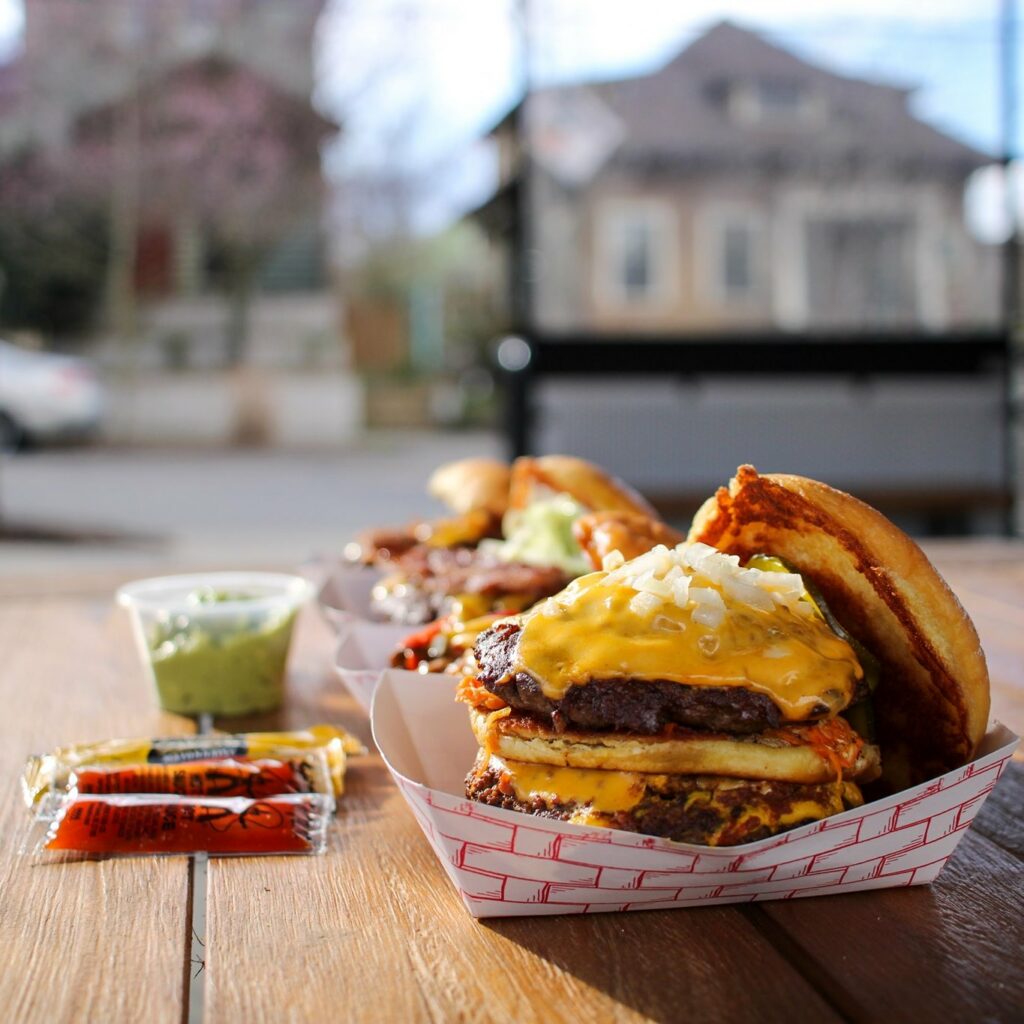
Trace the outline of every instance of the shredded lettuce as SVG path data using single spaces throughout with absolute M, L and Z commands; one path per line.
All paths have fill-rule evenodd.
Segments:
M 479 547 L 506 562 L 518 562 L 541 566 L 556 566 L 575 577 L 591 571 L 572 533 L 572 524 L 587 510 L 564 492 L 548 499 L 534 501 L 524 509 L 507 511 L 503 521 L 504 541 L 483 541 Z

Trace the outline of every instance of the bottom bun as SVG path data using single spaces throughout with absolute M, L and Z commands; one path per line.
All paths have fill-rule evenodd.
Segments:
M 533 764 L 647 773 L 723 776 L 748 779 L 786 781 L 806 784 L 832 782 L 840 771 L 847 781 L 870 782 L 879 776 L 878 748 L 861 740 L 843 719 L 792 726 L 750 735 L 700 732 L 672 726 L 654 735 L 610 732 L 557 731 L 526 714 L 490 715 L 471 707 L 470 724 L 479 745 L 511 760 Z
M 730 846 L 756 841 L 797 826 L 826 818 L 863 803 L 861 792 L 854 783 L 838 781 L 818 784 L 741 780 L 715 776 L 636 773 L 527 764 L 491 755 L 482 749 L 466 781 L 466 796 L 480 803 L 585 825 L 606 827 L 708 846 Z

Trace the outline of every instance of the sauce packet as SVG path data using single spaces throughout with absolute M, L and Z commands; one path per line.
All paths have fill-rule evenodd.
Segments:
M 333 788 L 324 751 L 317 749 L 279 758 L 216 758 L 166 764 L 116 764 L 84 765 L 71 771 L 68 788 L 80 794 L 105 796 L 144 793 L 199 797 L 264 799 L 268 797 L 293 793 L 320 793 L 333 798 Z
M 333 797 L 315 793 L 277 795 L 258 800 L 246 798 L 187 797 L 165 794 L 84 795 L 73 790 L 66 794 L 35 850 L 47 854 L 122 855 L 186 854 L 199 852 L 220 855 L 317 854 L 326 850 L 327 829 L 334 806 Z
M 169 765 L 220 758 L 245 758 L 254 760 L 287 757 L 298 752 L 320 749 L 324 752 L 335 798 L 343 793 L 347 756 L 366 752 L 362 744 L 342 729 L 328 725 L 316 725 L 304 730 L 259 733 L 198 735 L 152 739 L 143 738 L 115 739 L 58 748 L 50 753 L 28 757 L 22 773 L 23 795 L 28 808 L 37 808 L 48 794 L 59 794 L 68 787 L 73 773 L 84 766 L 123 765 Z

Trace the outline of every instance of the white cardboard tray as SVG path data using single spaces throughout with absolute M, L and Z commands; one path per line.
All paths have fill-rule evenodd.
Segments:
M 672 908 L 783 899 L 927 883 L 937 876 L 1006 766 L 1018 740 L 1007 728 L 993 722 L 975 761 L 945 775 L 892 796 L 777 836 L 739 847 L 716 849 L 608 829 L 578 826 L 474 803 L 464 797 L 463 782 L 478 750 L 463 706 L 454 702 L 455 681 L 448 676 L 387 670 L 379 674 L 371 715 L 374 740 L 413 813 L 470 913 L 476 917 L 539 915 Z
M 317 586 L 317 603 L 328 624 L 337 632 L 345 623 L 354 618 L 359 618 L 371 621 L 369 605 L 372 588 L 384 575 L 376 568 L 350 564 L 338 557 L 318 559 L 303 567 L 303 575 Z
M 335 673 L 364 709 L 369 712 L 375 687 L 390 663 L 390 657 L 399 642 L 418 628 L 413 626 L 373 622 L 362 618 L 348 617 L 338 625 L 338 637 L 334 660 Z

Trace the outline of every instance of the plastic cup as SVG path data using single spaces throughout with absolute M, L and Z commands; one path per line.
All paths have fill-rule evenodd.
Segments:
M 296 613 L 313 594 L 313 586 L 301 577 L 283 574 L 247 572 L 221 572 L 153 578 L 128 583 L 117 591 L 117 603 L 129 610 L 140 655 L 150 672 L 161 708 L 190 716 L 204 713 L 227 716 L 276 710 L 283 702 L 285 669 Z

